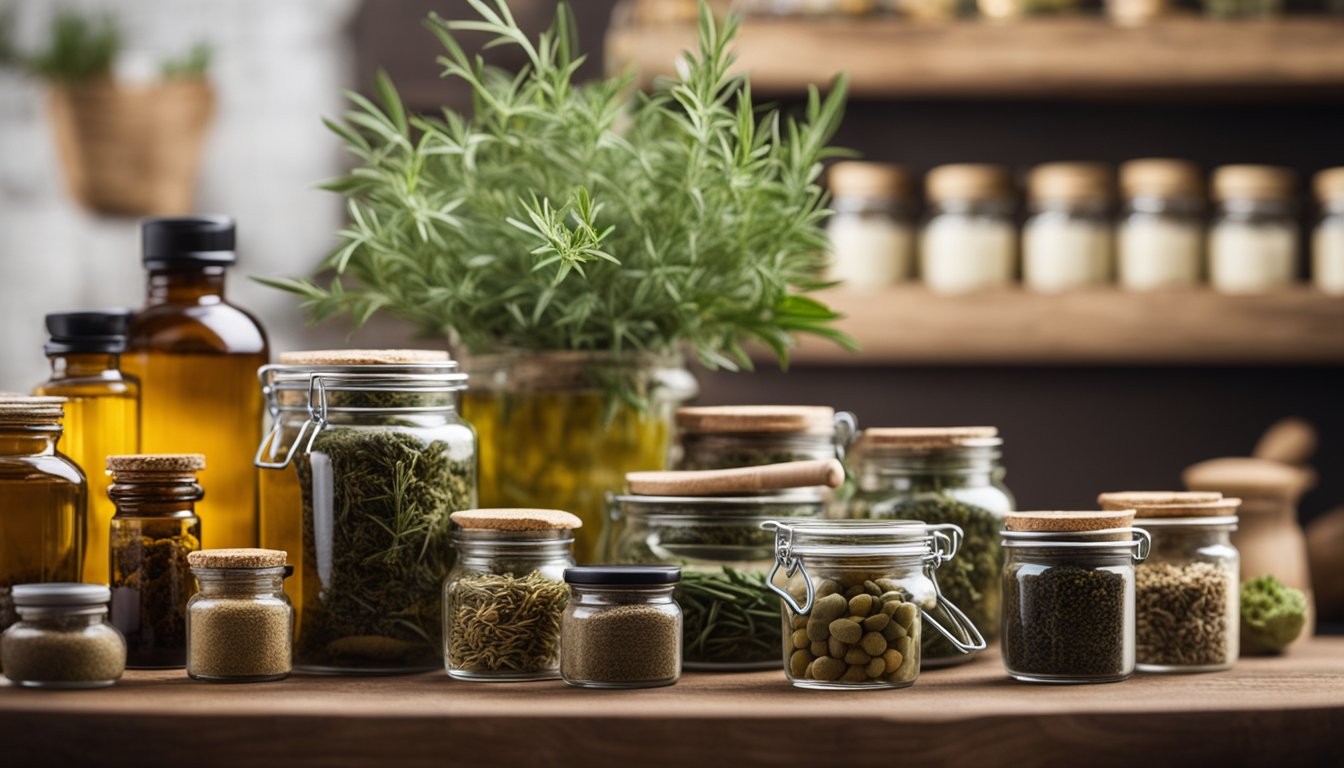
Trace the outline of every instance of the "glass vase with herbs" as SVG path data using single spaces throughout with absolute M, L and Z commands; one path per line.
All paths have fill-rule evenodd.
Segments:
M 265 472 L 294 472 L 301 506 L 287 513 L 301 517 L 302 544 L 300 600 L 294 666 L 309 672 L 376 674 L 431 670 L 442 665 L 442 584 L 453 563 L 450 513 L 476 507 L 476 438 L 472 427 L 458 414 L 457 403 L 467 379 L 443 353 L 396 350 L 340 350 L 288 354 L 285 363 L 265 367 L 260 374 L 282 409 L 256 455 Z M 309 415 L 298 427 L 289 408 L 300 408 Z
M 431 15 L 428 25 L 446 49 L 439 61 L 445 76 L 465 83 L 475 97 L 470 115 L 446 109 L 439 118 L 411 115 L 388 78 L 378 77 L 375 99 L 352 93 L 353 111 L 328 125 L 346 144 L 358 167 L 326 187 L 346 198 L 350 221 L 324 267 L 335 272 L 335 283 L 320 285 L 305 278 L 266 281 L 298 296 L 316 319 L 348 314 L 359 326 L 379 312 L 400 317 L 482 361 L 467 368 L 481 385 L 463 404 L 482 435 L 482 501 L 489 506 L 565 508 L 586 521 L 575 547 L 579 561 L 593 560 L 605 493 L 619 490 L 623 471 L 664 468 L 672 436 L 671 410 L 695 389 L 676 355 L 684 349 L 710 369 L 750 369 L 748 342 L 762 343 L 784 360 L 799 334 L 816 334 L 852 347 L 852 341 L 832 326 L 837 315 L 810 294 L 823 287 L 825 195 L 817 180 L 841 115 L 845 89 L 840 79 L 824 99 L 814 88 L 797 119 L 757 108 L 745 77 L 733 72 L 731 49 L 738 21 L 717 22 L 707 8 L 701 12 L 698 43 L 676 79 L 639 94 L 628 75 L 577 83 L 580 56 L 572 13 L 561 3 L 552 27 L 533 40 L 519 27 L 504 1 L 468 0 L 474 17 L 452 21 Z M 491 47 L 512 49 L 523 63 L 516 73 L 484 65 L 457 40 L 459 33 L 485 34 Z
M 1003 482 L 1004 470 L 1000 462 L 1002 440 L 994 427 L 940 427 L 932 428 L 869 428 L 857 440 L 850 462 L 858 485 L 838 516 L 857 519 L 904 519 L 959 526 L 964 536 L 958 557 L 942 565 L 937 576 L 943 593 L 965 612 L 990 641 L 999 635 L 1002 558 L 999 542 L 1003 516 L 1014 508 L 1014 498 Z M 937 633 L 925 633 L 922 663 L 927 668 L 968 661 L 973 655 L 960 652 Z
M 836 411 L 826 406 L 745 405 L 684 407 L 677 410 L 678 455 L 673 468 L 681 470 L 705 470 L 835 458 L 842 460 L 855 435 L 856 423 L 853 413 Z

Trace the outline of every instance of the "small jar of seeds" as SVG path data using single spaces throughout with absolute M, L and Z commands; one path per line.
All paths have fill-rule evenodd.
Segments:
M 562 621 L 560 673 L 567 685 L 588 688 L 636 688 L 672 685 L 679 679 L 681 668 L 682 612 L 672 596 L 680 577 L 680 568 L 665 566 L 588 566 L 565 569 L 564 578 L 570 586 L 570 601 Z
M 1135 509 L 1135 526 L 1149 532 L 1152 549 L 1147 559 L 1136 567 L 1136 668 L 1142 672 L 1175 673 L 1221 671 L 1232 667 L 1239 655 L 1239 582 L 1240 556 L 1230 539 L 1237 526 L 1240 499 L 1222 498 L 1219 492 L 1121 492 L 1101 494 L 1099 502 L 1104 509 Z
M 447 673 L 455 679 L 478 681 L 523 681 L 553 679 L 560 677 L 560 626 L 570 592 L 564 581 L 564 569 L 575 564 L 572 552 L 575 531 L 583 521 L 566 511 L 534 509 L 484 509 L 453 512 L 451 518 L 456 527 L 453 538 L 458 558 L 444 585 L 444 654 Z
M 947 638 L 963 654 L 985 649 L 985 639 L 963 612 L 942 596 L 931 574 L 944 562 L 955 557 L 962 535 L 955 525 L 927 525 L 920 521 L 895 521 L 769 521 L 763 526 L 775 532 L 775 563 L 769 577 L 769 587 L 782 598 L 785 670 L 787 679 L 795 686 L 816 689 L 884 689 L 912 686 L 919 674 L 924 623 Z
M 853 413 L 839 412 L 828 406 L 747 405 L 683 407 L 677 410 L 675 420 L 678 436 L 678 455 L 673 469 L 686 470 L 706 470 L 810 460 L 843 459 L 856 431 L 856 422 Z
M 1098 683 L 1124 680 L 1132 675 L 1135 665 L 1135 565 L 1147 556 L 1151 540 L 1144 530 L 1132 528 L 1134 510 L 1064 512 L 1009 512 L 1001 539 L 1005 554 L 1001 651 L 1008 674 L 1019 681 L 1046 683 Z
M 194 679 L 213 682 L 264 682 L 284 679 L 291 673 L 293 610 L 283 588 L 286 555 L 284 551 L 259 549 L 220 549 L 192 552 L 187 557 L 201 589 L 187 605 L 187 674 Z
M 125 668 L 127 648 L 123 637 L 107 620 L 110 589 L 103 585 L 68 583 L 14 585 L 11 596 L 19 619 L 0 635 L 0 666 L 11 681 L 23 687 L 69 689 L 109 687 L 120 679 Z

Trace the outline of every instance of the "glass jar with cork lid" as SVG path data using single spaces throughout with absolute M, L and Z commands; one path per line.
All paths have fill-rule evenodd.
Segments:
M 1113 232 L 1110 212 L 1113 182 L 1110 169 L 1102 163 L 1045 163 L 1033 168 L 1028 179 L 1031 213 L 1023 228 L 1023 281 L 1027 288 L 1041 292 L 1057 292 L 1108 284 L 1114 271 Z
M 1331 295 L 1344 295 L 1344 166 L 1319 171 L 1316 175 L 1313 184 L 1320 211 L 1320 216 L 1313 233 L 1312 248 L 1312 275 L 1314 284 L 1318 290 Z
M 1125 200 L 1117 228 L 1118 280 L 1125 290 L 1142 291 L 1193 287 L 1200 282 L 1203 264 L 1203 245 L 1205 225 L 1204 185 L 1200 168 L 1189 161 L 1169 159 L 1139 159 L 1124 163 L 1120 168 L 1120 186 Z
M 1291 169 L 1273 166 L 1253 165 L 1226 165 L 1215 169 L 1211 187 L 1217 206 L 1209 237 L 1209 277 L 1214 289 L 1224 293 L 1259 293 L 1289 286 L 1295 281 L 1298 252 L 1298 228 L 1293 198 L 1298 180 Z
M 901 166 L 872 162 L 844 161 L 833 164 L 828 171 L 832 214 L 825 226 L 831 249 L 828 279 L 841 282 L 849 289 L 863 291 L 877 290 L 910 279 L 914 266 L 914 242 L 912 182 L 908 173 Z
M 561 660 L 560 670 L 563 680 L 569 685 L 587 688 L 636 688 L 672 685 L 681 677 L 682 612 L 672 595 L 680 576 L 680 569 L 673 566 L 614 566 L 567 567 L 563 576 L 570 587 L 570 600 L 562 621 Z
M 856 421 L 853 414 L 825 406 L 744 405 L 683 407 L 677 410 L 675 420 L 678 433 L 678 456 L 673 465 L 674 470 L 709 470 L 810 460 L 843 459 L 856 431 Z
M 201 589 L 188 603 L 186 671 L 191 678 L 211 682 L 266 682 L 284 679 L 290 674 L 292 664 L 293 610 L 283 588 L 286 552 L 258 549 L 220 549 L 193 552 L 187 557 Z
M 958 293 L 1011 285 L 1017 270 L 1017 231 L 1014 219 L 1014 193 L 1012 181 L 1007 169 L 1000 166 L 979 164 L 953 164 L 936 167 L 929 172 L 925 181 L 929 208 L 920 239 L 920 271 L 923 282 L 933 292 Z
M 580 518 L 565 511 L 533 509 L 481 509 L 452 512 L 457 560 L 444 585 L 444 655 L 447 672 L 452 678 L 475 681 L 523 681 L 553 679 L 560 677 L 560 625 L 570 592 L 564 581 L 564 570 L 574 565 L 572 531 L 582 525 Z

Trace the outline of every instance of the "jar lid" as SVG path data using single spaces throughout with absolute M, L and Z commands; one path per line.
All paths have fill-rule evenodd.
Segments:
M 44 346 L 44 353 L 48 355 L 79 353 L 96 353 L 117 354 L 125 351 L 127 331 L 133 314 L 130 309 L 121 309 L 48 313 L 44 319 L 50 338 Z
M 110 588 L 105 585 L 77 583 L 43 583 L 35 584 L 14 585 L 11 594 L 14 605 L 20 607 L 68 606 L 72 607 L 100 605 L 107 604 L 110 600 Z
M 639 495 L 678 496 L 709 496 L 824 486 L 835 488 L 844 482 L 844 467 L 837 459 L 827 459 L 779 463 L 748 467 L 710 470 L 632 472 L 625 475 L 631 493 Z
M 764 529 L 773 531 L 788 542 L 789 552 L 795 555 L 826 555 L 830 554 L 871 555 L 924 555 L 937 546 L 933 530 L 944 526 L 931 527 L 922 521 L 908 520 L 772 520 L 761 523 Z
M 1036 201 L 1105 201 L 1111 198 L 1112 172 L 1107 165 L 1099 163 L 1066 162 L 1040 164 L 1031 170 L 1028 179 L 1029 198 Z
M 1323 203 L 1338 199 L 1344 199 L 1344 167 L 1337 167 L 1319 171 L 1314 178 L 1314 188 L 1317 199 Z
M 282 567 L 286 564 L 287 552 L 278 550 L 251 548 L 236 548 L 234 549 L 218 549 L 194 551 L 188 554 L 188 563 L 192 568 L 223 569 L 258 569 Z
M 1235 518 L 1241 505 L 1241 498 L 1224 497 L 1215 501 L 1207 502 L 1192 502 L 1155 505 L 1135 505 L 1136 519 L 1171 518 Z
M 681 567 L 675 566 L 610 565 L 612 566 L 581 566 L 564 568 L 564 581 L 569 584 L 603 586 L 652 586 L 676 584 L 680 581 Z
M 841 161 L 830 166 L 827 173 L 828 186 L 834 197 L 907 199 L 913 196 L 913 187 L 910 175 L 904 167 L 885 163 L 854 161 Z
M 1221 201 L 1240 199 L 1270 200 L 1291 198 L 1294 193 L 1297 179 L 1294 171 L 1284 167 L 1264 165 L 1225 165 L 1216 168 L 1213 174 L 1212 187 L 1213 197 Z
M 1126 197 L 1150 196 L 1155 197 L 1201 197 L 1204 192 L 1203 174 L 1200 168 L 1192 162 L 1176 159 L 1151 158 L 1127 161 L 1120 166 L 1120 187 Z
M 115 476 L 128 475 L 190 474 L 205 470 L 206 465 L 205 456 L 201 454 L 138 454 L 134 455 L 117 455 L 107 456 L 105 461 L 106 469 Z
M 676 427 L 683 432 L 713 434 L 736 433 L 787 433 L 832 434 L 835 429 L 835 410 L 827 406 L 755 405 L 735 406 L 707 406 L 685 407 L 677 409 L 675 419 Z
M 465 529 L 480 529 L 510 531 L 552 530 L 570 530 L 582 527 L 582 519 L 568 512 L 549 509 L 499 509 L 478 509 L 457 511 L 450 514 L 450 520 Z
M 1005 530 L 1012 532 L 1066 533 L 1080 533 L 1128 528 L 1133 522 L 1136 512 L 1132 509 L 1125 510 L 1087 511 L 1017 511 L 1005 513 Z
M 7 424 L 25 426 L 58 426 L 63 418 L 63 406 L 68 401 L 66 397 L 46 396 L 32 396 L 17 394 L 0 395 L 0 424 Z
M 1002 440 L 998 436 L 998 428 L 991 426 L 968 426 L 964 427 L 876 427 L 863 430 L 858 440 L 856 450 L 868 448 L 884 448 L 933 449 L 959 447 L 993 446 L 1002 445 Z
M 143 265 L 150 268 L 162 268 L 180 265 L 232 265 L 236 260 L 235 246 L 236 228 L 234 219 L 224 216 L 184 216 L 151 218 L 143 220 L 141 225 Z
M 1265 459 L 1235 457 L 1214 459 L 1199 463 L 1187 468 L 1183 474 L 1183 479 L 1187 487 L 1193 490 L 1210 490 L 1245 498 L 1276 498 L 1292 501 L 1314 484 L 1314 474 L 1309 470 Z
M 1216 502 L 1223 498 L 1222 493 L 1215 491 L 1122 491 L 1101 493 L 1097 501 L 1103 510 L 1129 510 L 1144 507 L 1148 508 L 1172 505 L 1193 504 Z
M 933 201 L 1002 199 L 1011 197 L 1013 192 L 1011 177 L 1007 169 L 997 165 L 964 163 L 938 166 L 928 172 L 925 182 L 927 196 Z
M 447 351 L 423 349 L 346 349 L 344 350 L 324 350 L 294 351 L 281 353 L 279 362 L 283 365 L 396 365 L 449 362 L 451 359 Z

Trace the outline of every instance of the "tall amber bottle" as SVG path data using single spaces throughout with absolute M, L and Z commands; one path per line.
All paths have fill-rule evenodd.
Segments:
M 88 480 L 88 509 L 84 531 L 85 553 L 80 581 L 88 583 L 109 583 L 108 530 L 115 508 L 106 494 L 110 481 L 102 466 L 109 455 L 138 453 L 139 449 L 139 383 L 119 369 L 120 356 L 126 349 L 126 335 L 131 316 L 130 310 L 49 313 L 46 323 L 50 338 L 44 349 L 53 366 L 50 379 L 35 389 L 35 395 L 66 397 L 62 452 L 79 466 Z
M 261 432 L 263 401 L 256 384 L 257 369 L 269 361 L 266 333 L 251 315 L 225 301 L 225 271 L 236 262 L 234 221 L 223 216 L 146 219 L 142 226 L 144 264 L 148 271 L 147 303 L 131 322 L 124 365 L 141 383 L 141 450 L 148 453 L 198 453 L 206 455 L 206 467 L 198 481 L 212 492 L 195 508 L 214 548 L 244 548 L 258 546 L 257 472 L 252 463 Z

